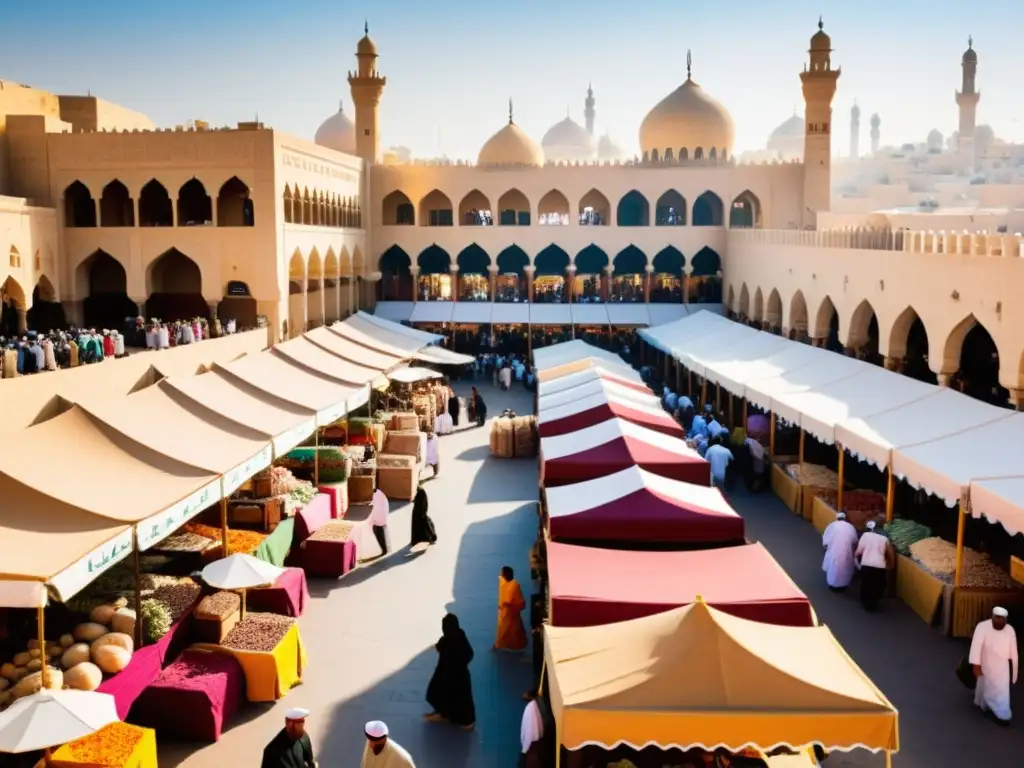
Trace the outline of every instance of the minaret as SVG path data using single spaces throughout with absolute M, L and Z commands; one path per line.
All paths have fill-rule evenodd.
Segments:
M 367 163 L 379 163 L 381 159 L 379 130 L 378 107 L 387 80 L 376 69 L 378 56 L 376 45 L 368 35 L 368 22 L 364 27 L 364 36 L 357 44 L 357 71 L 347 73 L 355 109 L 356 153 Z
M 962 170 L 966 173 L 972 173 L 975 167 L 975 148 L 974 141 L 976 118 L 976 108 L 981 96 L 975 86 L 977 67 L 977 54 L 973 48 L 973 40 L 969 37 L 968 48 L 962 55 L 962 89 L 956 93 L 956 102 L 959 108 L 958 144 L 957 148 Z
M 876 113 L 872 115 L 870 122 L 870 131 L 871 149 L 872 157 L 878 153 L 880 142 L 880 116 Z
M 851 109 L 850 138 L 850 159 L 855 160 L 859 159 L 859 140 L 860 118 L 860 109 L 856 102 Z
M 823 30 L 823 22 L 819 17 L 818 30 L 810 39 L 809 64 L 800 75 L 805 104 L 804 183 L 803 207 L 802 217 L 805 228 L 813 228 L 816 224 L 816 213 L 830 210 L 831 194 L 831 106 L 841 69 L 833 69 L 831 63 L 831 39 Z
M 595 108 L 595 101 L 593 93 L 592 84 L 588 84 L 587 95 L 585 102 L 585 108 L 584 113 L 586 130 L 592 137 L 594 134 L 594 128 L 596 115 Z

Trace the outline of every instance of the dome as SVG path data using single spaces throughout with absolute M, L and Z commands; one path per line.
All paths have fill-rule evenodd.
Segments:
M 872 128 L 879 128 L 881 121 L 879 115 L 876 113 L 870 117 L 870 123 Z
M 545 157 L 543 149 L 510 119 L 509 123 L 491 137 L 482 147 L 478 155 L 477 166 L 515 166 L 538 167 L 544 165 Z
M 644 154 L 656 152 L 662 157 L 669 149 L 676 157 L 682 148 L 687 149 L 689 156 L 693 157 L 695 148 L 703 148 L 705 155 L 714 147 L 720 154 L 724 149 L 731 155 L 734 138 L 734 128 L 732 119 L 727 110 L 689 77 L 684 83 L 655 106 L 645 117 L 640 128 L 640 146 Z
M 542 139 L 541 144 L 544 148 L 553 147 L 573 147 L 584 148 L 592 150 L 594 146 L 593 137 L 582 127 L 568 116 L 553 126 L 547 131 Z
M 926 141 L 926 145 L 929 151 L 941 151 L 944 144 L 944 138 L 941 133 L 941 132 L 936 129 L 932 129 L 927 135 Z
M 606 134 L 599 139 L 597 151 L 599 159 L 609 161 L 620 160 L 625 157 L 625 152 L 619 146 L 615 144 L 609 136 Z
M 316 144 L 333 150 L 349 154 L 356 154 L 356 133 L 354 124 L 343 111 L 343 104 L 339 103 L 339 111 L 323 122 L 317 130 L 314 139 Z
M 802 139 L 804 135 L 804 119 L 795 113 L 793 115 L 773 130 L 769 137 L 769 142 L 781 139 L 789 139 L 798 137 Z
M 823 31 L 823 20 L 819 16 L 818 31 L 812 37 L 810 43 L 810 51 L 826 51 L 831 52 L 831 41 L 829 35 Z
M 968 49 L 963 53 L 962 60 L 965 63 L 969 62 L 976 63 L 978 59 L 976 51 L 973 48 L 973 39 L 969 37 L 968 45 Z
M 357 44 L 357 55 L 364 55 L 377 56 L 378 54 L 376 45 L 369 35 L 367 27 L 366 33 L 363 38 L 361 38 Z

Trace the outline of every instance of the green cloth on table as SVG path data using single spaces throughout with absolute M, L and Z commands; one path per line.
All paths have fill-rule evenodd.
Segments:
M 345 455 L 340 449 L 334 446 L 323 446 L 319 448 L 307 446 L 291 449 L 284 458 L 312 464 L 318 452 L 321 458 L 345 459 Z
M 281 521 L 276 528 L 260 545 L 254 553 L 254 557 L 279 567 L 283 567 L 292 545 L 295 523 L 294 518 L 290 517 Z

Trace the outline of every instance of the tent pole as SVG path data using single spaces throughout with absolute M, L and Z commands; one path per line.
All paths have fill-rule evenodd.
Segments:
M 542 696 L 544 689 L 546 668 L 546 664 L 543 664 L 537 689 L 537 693 L 538 697 Z
M 894 502 L 895 480 L 890 457 L 890 462 L 887 471 L 886 507 L 886 521 L 891 522 L 894 518 Z
M 805 432 L 801 427 L 799 438 L 798 461 L 801 465 L 804 461 L 805 443 Z
M 320 429 L 318 426 L 315 430 L 314 474 L 313 484 L 315 488 L 319 487 L 319 465 Z
M 136 616 L 136 620 L 134 625 L 133 638 L 135 649 L 141 648 L 143 644 L 143 625 L 141 575 L 141 556 L 138 543 L 138 536 L 137 529 L 133 529 L 134 602 Z
M 838 470 L 837 507 L 837 512 L 843 512 L 843 504 L 845 464 L 845 450 L 841 444 L 837 443 L 838 455 Z
M 222 557 L 227 557 L 229 553 L 228 550 L 228 514 L 227 497 L 221 499 L 220 506 L 221 528 Z
M 745 431 L 747 429 L 748 415 L 748 401 L 743 397 L 742 404 L 742 427 Z
M 773 461 L 775 453 L 775 432 L 776 418 L 773 411 L 769 411 L 768 413 L 770 421 L 769 446 L 769 459 Z
M 958 518 L 955 567 L 954 587 L 959 588 L 961 584 L 963 566 L 964 544 L 966 517 L 966 510 L 962 497 L 958 509 Z
M 687 396 L 692 398 L 693 388 L 692 371 L 687 367 Z
M 715 410 L 720 412 L 721 408 L 720 404 L 721 402 L 721 385 L 716 382 L 715 389 Z
M 734 400 L 733 393 L 729 391 L 728 395 L 729 399 L 729 416 L 728 420 L 731 424 L 734 421 L 735 417 Z
M 41 671 L 41 677 L 42 687 L 44 690 L 48 688 L 49 676 L 48 665 L 49 667 L 49 660 L 46 652 L 45 633 L 45 605 L 40 605 L 37 609 L 37 629 L 40 654 L 40 658 L 42 662 Z
M 561 764 L 561 757 L 562 747 L 560 740 L 561 730 L 557 721 L 555 722 L 555 746 L 556 750 L 555 761 L 555 768 L 560 768 Z
M 701 409 L 707 402 L 707 381 L 705 378 L 701 378 Z

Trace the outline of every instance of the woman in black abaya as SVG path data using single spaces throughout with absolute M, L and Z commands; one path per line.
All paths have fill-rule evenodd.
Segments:
M 455 615 L 448 613 L 442 621 L 442 636 L 435 647 L 438 653 L 438 663 L 427 690 L 426 700 L 434 710 L 424 718 L 431 722 L 447 721 L 471 731 L 475 725 L 475 713 L 470 674 L 468 666 L 475 655 Z
M 437 537 L 434 525 L 428 514 L 428 499 L 425 489 L 420 484 L 415 495 L 411 521 L 411 537 L 410 546 L 414 547 L 419 544 L 425 543 L 429 545 L 436 543 Z

